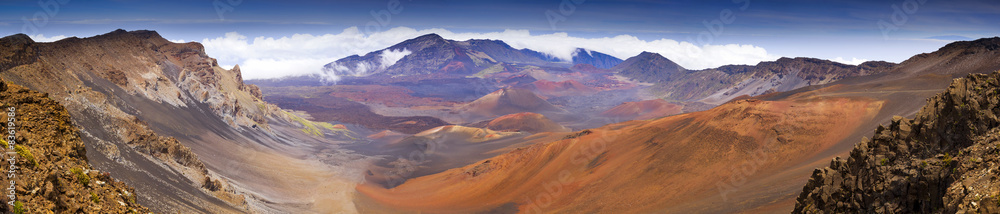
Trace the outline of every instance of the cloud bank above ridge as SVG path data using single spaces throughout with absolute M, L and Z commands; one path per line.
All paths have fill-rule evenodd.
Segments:
M 621 35 L 613 37 L 591 38 L 574 37 L 564 33 L 532 35 L 528 30 L 506 30 L 499 32 L 473 33 L 456 33 L 445 29 L 437 28 L 418 30 L 406 27 L 397 27 L 382 32 L 366 35 L 356 27 L 350 27 L 337 34 L 326 34 L 322 35 L 300 34 L 280 38 L 266 37 L 249 38 L 237 32 L 230 32 L 221 37 L 205 39 L 201 41 L 209 55 L 216 58 L 224 65 L 240 64 L 245 79 L 260 79 L 323 73 L 322 66 L 344 57 L 357 54 L 361 55 L 386 48 L 397 43 L 426 34 L 435 33 L 447 39 L 462 41 L 470 39 L 490 39 L 501 40 L 518 49 L 526 48 L 545 53 L 564 60 L 571 59 L 576 48 L 583 48 L 608 54 L 622 59 L 626 59 L 645 51 L 658 53 L 688 69 L 698 69 L 711 68 L 731 64 L 755 64 L 759 62 L 775 60 L 779 57 L 769 54 L 764 48 L 751 45 L 732 44 L 714 45 L 698 45 L 686 42 L 664 39 L 648 41 L 629 35 Z

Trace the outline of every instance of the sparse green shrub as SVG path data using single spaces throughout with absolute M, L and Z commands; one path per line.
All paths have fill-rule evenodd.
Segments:
M 32 153 L 27 148 L 20 145 L 15 145 L 15 150 L 18 155 L 26 159 L 32 166 L 36 166 L 38 165 L 36 160 Z
M 2 148 L 5 148 L 9 147 L 9 143 L 5 140 L 1 138 L 0 139 L 0 145 L 2 145 Z
M 91 192 L 91 198 L 92 202 L 96 204 L 101 202 L 99 201 L 101 201 L 99 196 L 95 193 Z
M 943 159 L 943 163 L 944 162 L 946 166 L 950 166 L 951 164 L 952 159 L 950 155 L 947 153 L 946 153 Z
M 14 202 L 13 213 L 18 214 L 22 214 L 26 212 L 26 209 L 21 201 L 16 201 Z
M 90 178 L 87 174 L 84 173 L 82 169 L 78 168 L 73 168 L 70 170 L 77 178 L 79 183 L 85 186 L 88 184 L 89 184 Z
M 131 195 L 127 195 L 127 197 L 126 197 L 128 202 L 130 203 L 128 204 L 137 204 L 136 201 L 136 196 L 133 194 L 129 194 Z
M 920 168 L 924 168 L 929 164 L 925 161 L 922 161 L 921 166 L 920 164 Z
M 888 162 L 888 159 L 887 158 L 883 158 L 882 160 L 881 158 L 881 164 L 882 166 L 886 166 Z

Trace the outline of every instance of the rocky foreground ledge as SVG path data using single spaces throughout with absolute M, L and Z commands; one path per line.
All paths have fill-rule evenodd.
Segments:
M 92 169 L 88 163 L 85 148 L 78 129 L 73 125 L 68 112 L 63 106 L 48 97 L 48 94 L 36 92 L 15 84 L 8 84 L 0 79 L 0 106 L 3 110 L 3 139 L 7 139 L 8 135 L 7 123 L 10 117 L 9 108 L 14 106 L 15 132 L 15 141 L 0 140 L 5 153 L 13 151 L 17 154 L 6 154 L 0 168 L 3 172 L 4 195 L 0 200 L 5 205 L 0 207 L 0 213 L 149 213 L 149 210 L 136 202 L 136 190 L 112 178 L 110 174 Z M 14 183 L 13 189 L 16 197 L 12 201 L 7 195 L 12 179 Z M 5 160 L 15 158 L 14 168 Z M 13 179 L 8 178 L 9 174 L 13 174 Z
M 945 92 L 928 99 L 928 103 L 911 120 L 895 116 L 888 127 L 879 126 L 871 140 L 863 139 L 851 152 L 847 159 L 835 158 L 829 167 L 816 169 L 797 200 L 793 213 L 1000 213 L 1000 131 L 998 117 L 1000 113 L 1000 71 L 989 74 L 975 74 L 955 80 Z

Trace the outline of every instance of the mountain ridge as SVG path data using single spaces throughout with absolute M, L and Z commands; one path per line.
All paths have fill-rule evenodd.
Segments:
M 611 69 L 620 75 L 641 82 L 652 83 L 651 94 L 664 94 L 659 97 L 670 101 L 693 102 L 700 102 L 717 105 L 743 95 L 755 96 L 773 92 L 781 92 L 812 85 L 824 84 L 846 78 L 872 75 L 889 71 L 897 64 L 881 61 L 870 61 L 857 66 L 843 64 L 821 59 L 800 57 L 794 58 L 783 57 L 773 61 L 766 61 L 753 65 L 726 65 L 715 68 L 696 70 L 687 70 L 659 54 L 647 52 L 643 53 L 631 58 Z
M 471 39 L 463 41 L 449 40 L 432 33 L 409 39 L 386 48 L 368 53 L 364 55 L 354 55 L 339 59 L 324 66 L 327 72 L 333 72 L 338 76 L 367 76 L 379 74 L 394 76 L 429 75 L 439 76 L 448 74 L 465 75 L 478 72 L 499 63 L 505 63 L 524 64 L 542 66 L 567 67 L 580 63 L 595 64 L 599 67 L 608 67 L 618 64 L 621 60 L 609 55 L 598 52 L 577 48 L 574 53 L 572 59 L 564 59 L 570 61 L 571 65 L 563 65 L 563 60 L 552 57 L 546 54 L 528 49 L 515 49 L 502 40 L 480 39 Z M 387 51 L 400 51 L 403 50 L 410 51 L 407 55 L 390 65 L 378 61 L 380 56 L 384 57 Z

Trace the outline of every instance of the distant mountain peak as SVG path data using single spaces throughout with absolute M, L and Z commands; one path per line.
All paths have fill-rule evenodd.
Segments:
M 925 72 L 938 73 L 947 73 L 958 72 L 962 73 L 995 71 L 995 58 L 1000 55 L 1000 37 L 993 37 L 991 38 L 982 38 L 970 41 L 960 41 L 952 42 L 944 46 L 933 52 L 918 54 L 900 63 L 900 70 L 905 70 L 910 73 L 921 73 Z M 952 70 L 946 66 L 941 66 L 942 62 L 968 64 L 979 68 L 973 69 Z M 931 68 L 935 66 L 938 68 Z
M 417 37 L 413 39 L 410 40 L 414 41 L 437 41 L 446 42 L 447 40 L 439 35 L 434 33 L 430 33 L 432 34 L 428 34 Z
M 637 60 L 641 60 L 653 62 L 662 63 L 670 65 L 676 65 L 677 67 L 681 67 L 675 63 L 671 60 L 659 54 L 660 53 L 648 52 L 644 51 L 638 55 L 628 59 L 632 59 L 634 58 Z
M 16 41 L 18 43 L 34 43 L 33 39 L 31 39 L 28 35 L 21 33 L 17 34 L 16 34 L 0 38 L 0 41 L 7 41 L 12 42 Z
M 669 81 L 677 74 L 687 70 L 686 69 L 670 60 L 657 53 L 647 52 L 644 51 L 638 55 L 630 58 L 610 69 L 626 77 L 636 80 L 651 82 Z
M 160 39 L 166 41 L 162 36 L 155 31 L 147 30 L 141 30 L 127 31 L 123 29 L 117 29 L 117 30 L 101 35 L 95 37 L 117 38 L 123 36 L 134 36 L 142 38 L 151 39 Z
M 437 34 L 431 33 L 414 38 L 406 40 L 390 47 L 386 48 L 388 50 L 400 50 L 405 48 L 412 51 L 416 51 L 427 47 L 438 46 L 450 45 L 452 41 L 444 38 Z
M 636 67 L 641 68 L 645 70 L 656 71 L 664 70 L 667 71 L 682 71 L 686 69 L 670 60 L 657 53 L 649 52 L 644 51 L 638 55 L 630 58 L 626 60 L 617 66 L 615 66 L 614 70 L 619 71 L 629 70 L 630 67 Z
M 637 55 L 637 57 L 654 57 L 667 59 L 658 53 L 652 52 L 644 51 Z
M 988 50 L 995 50 L 1000 49 L 1000 37 L 993 37 L 991 38 L 982 38 L 970 41 L 958 41 L 950 43 L 943 47 L 939 50 L 955 50 L 959 49 L 980 48 L 984 48 Z

